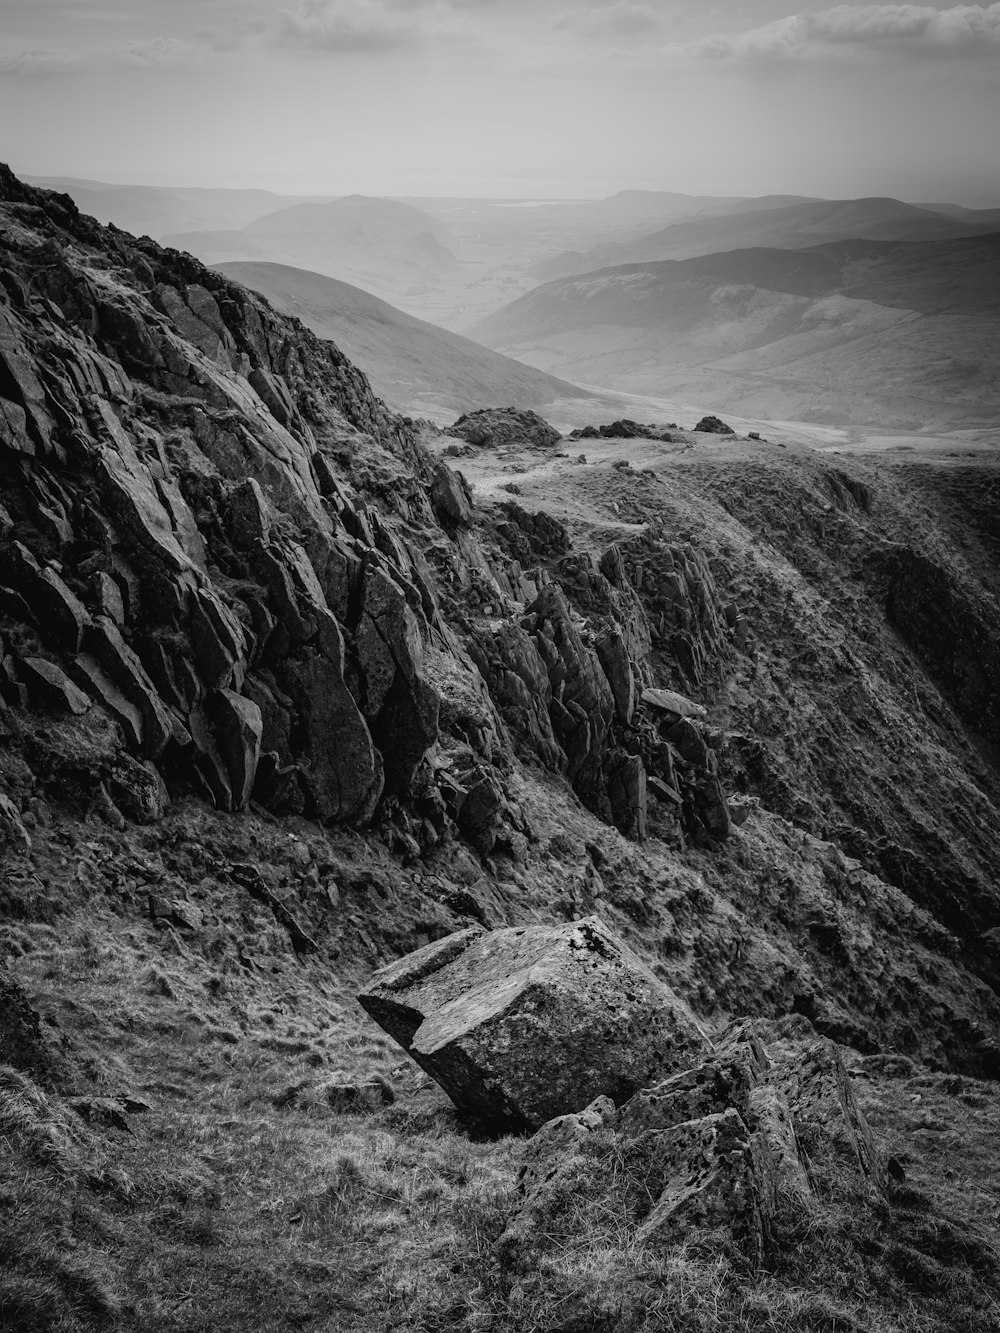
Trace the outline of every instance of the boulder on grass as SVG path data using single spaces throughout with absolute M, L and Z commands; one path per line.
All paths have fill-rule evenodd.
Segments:
M 636 1092 L 702 1060 L 709 1043 L 688 1006 L 655 976 L 596 916 L 568 924 L 517 927 L 485 932 L 473 928 L 441 939 L 379 970 L 358 1001 L 446 1091 L 459 1109 L 497 1129 L 536 1129 L 552 1117 L 579 1110 L 603 1094 L 619 1104 Z

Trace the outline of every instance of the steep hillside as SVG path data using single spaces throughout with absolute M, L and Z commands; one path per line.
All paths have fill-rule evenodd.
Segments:
M 569 379 L 636 393 L 659 393 L 771 418 L 920 429 L 994 424 L 1000 405 L 992 351 L 1000 345 L 1000 243 L 995 233 L 957 241 L 907 242 L 843 241 L 801 250 L 743 249 L 689 260 L 625 266 L 548 283 L 475 325 L 470 335 L 499 350 Z
M 998 1307 L 1000 996 L 997 769 L 1000 642 L 991 514 L 980 506 L 968 549 L 954 540 L 962 484 L 938 489 L 900 466 L 675 429 L 662 439 L 472 445 L 394 415 L 337 347 L 192 258 L 108 229 L 0 168 L 0 1324 L 20 1330 L 229 1331 L 572 1328 L 817 1330 L 842 1327 L 992 1333 Z M 467 1120 L 355 1003 L 375 968 L 452 935 L 436 953 L 594 915 L 587 937 L 634 949 L 636 974 L 687 1015 L 708 1062 L 680 1074 L 690 1119 L 660 1107 L 662 1136 L 612 1134 L 608 1098 L 529 1139 Z M 681 1133 L 686 1195 L 648 1245 L 640 1229 Z M 577 1158 L 545 1177 L 545 1152 L 593 1131 Z M 758 1223 L 752 1252 L 735 1224 L 750 1210 Z M 976 493 L 997 465 L 974 459 Z M 459 450 L 471 484 L 444 465 Z M 746 1180 L 773 1183 L 748 1201 Z
M 981 219 L 942 213 L 889 198 L 866 198 L 851 200 L 788 200 L 778 197 L 745 201 L 714 216 L 700 216 L 673 224 L 636 240 L 601 245 L 579 255 L 557 256 L 533 270 L 536 277 L 547 280 L 625 264 L 685 259 L 722 251 L 755 247 L 799 249 L 837 240 L 929 241 L 968 237 L 996 229 L 988 214 Z
M 407 314 L 356 287 L 316 274 L 278 264 L 220 263 L 218 271 L 264 295 L 278 310 L 296 317 L 320 337 L 332 339 L 368 376 L 379 395 L 398 411 L 447 423 L 463 412 L 489 402 L 516 402 L 524 406 L 541 407 L 561 399 L 584 400 L 592 396 L 572 385 L 486 349 L 476 343 Z

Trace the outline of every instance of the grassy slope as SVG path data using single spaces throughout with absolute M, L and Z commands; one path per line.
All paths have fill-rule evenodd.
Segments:
M 280 311 L 297 317 L 321 337 L 332 339 L 369 377 L 378 395 L 399 411 L 449 422 L 465 411 L 487 404 L 514 403 L 537 408 L 566 397 L 588 397 L 582 390 L 401 311 L 358 288 L 318 274 L 274 263 L 225 263 L 218 268 L 229 277 L 261 293 Z
M 887 1151 L 895 1154 L 907 1174 L 887 1204 L 859 1191 L 828 1161 L 814 1212 L 781 1214 L 768 1270 L 754 1277 L 716 1236 L 662 1254 L 634 1247 L 629 1213 L 594 1215 L 584 1186 L 549 1223 L 528 1272 L 493 1246 L 513 1201 L 523 1140 L 476 1141 L 460 1126 L 447 1104 L 349 1004 L 349 980 L 361 965 L 356 955 L 331 968 L 297 962 L 273 922 L 212 886 L 212 904 L 229 924 L 229 948 L 143 920 L 142 887 L 164 862 L 183 867 L 194 901 L 198 852 L 255 837 L 263 865 L 282 865 L 289 880 L 304 878 L 330 848 L 314 828 L 301 843 L 257 820 L 224 821 L 193 808 L 176 811 L 165 828 L 123 838 L 69 821 L 51 833 L 52 852 L 73 867 L 81 901 L 49 898 L 52 920 L 6 927 L 18 966 L 91 1099 L 129 1092 L 149 1105 L 117 1126 L 88 1121 L 11 1070 L 0 1073 L 0 1124 L 8 1150 L 1 1159 L 0 1326 L 21 1333 L 122 1328 L 161 1333 L 252 1333 L 277 1330 L 488 1330 L 499 1333 L 554 1329 L 721 1330 L 846 1330 L 985 1333 L 996 1325 L 1000 1276 L 990 1236 L 1000 1203 L 1000 1180 L 994 1148 L 1000 1125 L 1000 1100 L 993 1085 L 924 1071 L 900 1057 L 853 1058 L 865 1107 Z M 364 1105 L 344 1108 L 337 1086 L 348 1080 L 375 1083 Z

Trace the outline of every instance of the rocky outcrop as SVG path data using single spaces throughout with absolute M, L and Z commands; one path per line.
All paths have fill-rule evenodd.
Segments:
M 735 431 L 726 423 L 716 416 L 708 415 L 699 420 L 692 429 L 696 432 L 724 435 L 735 435 Z
M 522 1270 L 534 1266 L 550 1245 L 560 1246 L 564 1229 L 586 1230 L 589 1218 L 612 1216 L 626 1219 L 626 1244 L 663 1251 L 693 1236 L 729 1236 L 752 1268 L 759 1269 L 772 1253 L 774 1220 L 779 1207 L 809 1214 L 817 1176 L 886 1191 L 885 1165 L 833 1042 L 785 1038 L 766 1024 L 738 1023 L 720 1037 L 713 1055 L 633 1095 L 618 1107 L 606 1095 L 594 1100 L 581 1111 L 557 1117 L 540 1127 L 527 1146 L 519 1179 L 519 1200 L 497 1244 L 508 1262 Z
M 487 932 L 468 930 L 431 944 L 377 972 L 358 1001 L 448 1093 L 461 1110 L 495 1128 L 531 1128 L 602 1095 L 621 1101 L 650 1081 L 688 1063 L 706 1048 L 706 1039 L 687 1006 L 594 916 L 563 926 L 530 926 Z
M 0 1065 L 8 1065 L 31 1074 L 41 1084 L 50 1084 L 57 1075 L 58 1062 L 43 1035 L 38 1013 L 32 1008 L 22 987 L 0 967 Z
M 450 435 L 457 436 L 474 445 L 497 447 L 505 445 L 516 445 L 547 448 L 557 443 L 561 438 L 560 433 L 533 410 L 514 407 L 502 408 L 484 408 L 463 415 L 446 431 Z
M 638 438 L 670 442 L 673 438 L 668 430 L 652 424 L 643 424 L 630 419 L 620 419 L 598 426 L 587 426 L 573 430 L 566 438 L 570 440 L 599 439 L 633 439 Z
M 357 825 L 371 820 L 384 790 L 404 790 L 438 735 L 438 699 L 423 667 L 422 643 L 435 633 L 436 601 L 419 561 L 392 532 L 392 520 L 369 510 L 349 481 L 350 452 L 363 442 L 366 468 L 382 467 L 387 511 L 439 533 L 469 525 L 469 490 L 447 468 L 431 465 L 405 424 L 376 401 L 364 377 L 333 348 L 271 312 L 265 303 L 189 259 L 96 226 L 68 202 L 25 187 L 5 170 L 0 175 L 0 207 L 7 241 L 0 278 L 0 392 L 5 424 L 0 440 L 6 522 L 0 525 L 2 687 L 7 699 L 58 714 L 104 713 L 120 731 L 123 750 L 152 762 L 169 789 L 199 791 L 224 810 L 242 810 L 249 802 Z

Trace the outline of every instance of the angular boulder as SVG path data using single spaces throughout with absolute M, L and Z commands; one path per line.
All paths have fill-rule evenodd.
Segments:
M 575 1111 L 603 1094 L 620 1104 L 638 1090 L 700 1061 L 708 1042 L 689 1007 L 665 985 L 595 916 L 567 924 L 517 927 L 487 932 L 471 929 L 441 939 L 381 969 L 358 999 L 363 1007 L 441 1085 L 460 1109 L 498 1129 L 536 1129 L 552 1117 Z

